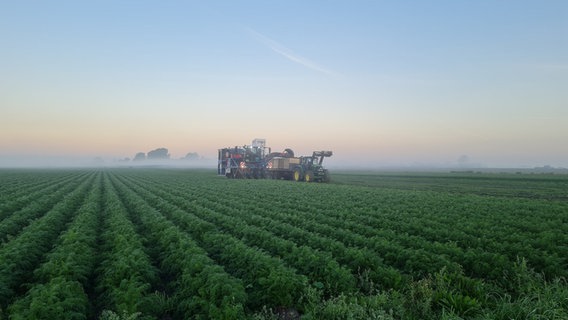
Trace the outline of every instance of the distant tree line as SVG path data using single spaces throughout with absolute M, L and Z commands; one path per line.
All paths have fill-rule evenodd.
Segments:
M 141 152 L 136 153 L 136 154 L 132 160 L 136 162 L 140 161 L 151 160 L 159 160 L 161 161 L 166 160 L 170 160 L 171 156 L 167 148 L 158 148 L 148 152 L 147 153 Z M 179 160 L 197 160 L 201 159 L 198 153 L 194 152 L 189 152 L 183 157 Z M 123 160 L 128 162 L 129 157 Z

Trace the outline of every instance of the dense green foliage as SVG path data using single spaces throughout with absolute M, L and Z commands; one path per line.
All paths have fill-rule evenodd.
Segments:
M 267 180 L 229 180 L 205 170 L 123 168 L 88 170 L 0 170 L 0 319 L 268 319 L 272 318 L 311 319 L 568 319 L 568 176 L 556 175 L 453 173 L 388 174 L 347 172 L 335 175 L 333 184 L 314 184 Z

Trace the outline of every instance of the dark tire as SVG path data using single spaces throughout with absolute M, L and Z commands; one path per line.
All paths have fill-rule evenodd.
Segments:
M 294 181 L 302 181 L 303 179 L 303 177 L 300 169 L 295 169 L 293 173 L 293 176 L 292 177 Z
M 329 174 L 328 170 L 326 170 L 324 171 L 324 175 L 322 181 L 322 182 L 327 183 L 329 183 L 331 180 L 330 174 Z
M 304 177 L 304 180 L 307 182 L 313 182 L 314 180 L 314 173 L 311 171 L 307 171 Z

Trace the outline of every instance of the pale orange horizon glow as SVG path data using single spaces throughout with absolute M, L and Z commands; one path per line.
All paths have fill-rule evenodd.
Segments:
M 472 165 L 506 167 L 554 165 L 568 168 L 568 150 L 563 146 L 568 136 L 568 69 L 566 35 L 568 20 L 560 15 L 566 5 L 455 3 L 457 11 L 435 4 L 413 4 L 422 10 L 408 11 L 404 4 L 393 3 L 385 5 L 336 3 L 328 4 L 329 20 L 319 15 L 313 4 L 288 4 L 279 17 L 272 17 L 271 3 L 253 7 L 228 3 L 215 8 L 214 20 L 207 4 L 179 3 L 163 7 L 139 6 L 132 15 L 119 6 L 111 10 L 102 4 L 38 5 L 36 10 L 11 2 L 0 14 L 5 27 L 0 30 L 4 43 L 0 63 L 0 166 L 12 163 L 2 158 L 77 156 L 89 158 L 122 159 L 165 146 L 174 160 L 193 152 L 215 161 L 218 148 L 249 144 L 255 138 L 265 138 L 274 152 L 290 147 L 298 154 L 309 154 L 314 150 L 333 150 L 332 164 L 358 166 L 395 166 L 399 165 L 452 166 L 460 159 L 468 159 Z M 140 17 L 152 15 L 152 26 Z

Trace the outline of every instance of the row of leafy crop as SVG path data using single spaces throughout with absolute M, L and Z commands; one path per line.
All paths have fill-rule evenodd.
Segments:
M 439 192 L 437 193 L 415 193 L 414 202 L 421 204 L 412 206 L 412 200 L 400 201 L 404 195 L 399 195 L 395 198 L 380 199 L 385 205 L 376 205 L 375 210 L 369 210 L 373 197 L 359 198 L 355 203 L 360 203 L 362 207 L 358 208 L 351 206 L 351 210 L 359 213 L 350 216 L 356 219 L 362 217 L 373 226 L 381 226 L 385 224 L 390 228 L 397 228 L 398 232 L 421 237 L 430 242 L 453 242 L 464 249 L 478 248 L 504 255 L 514 262 L 516 255 L 526 256 L 530 260 L 538 259 L 542 251 L 553 252 L 564 249 L 555 244 L 567 240 L 566 233 L 565 213 L 568 208 L 567 202 L 504 198 L 500 197 L 483 197 L 471 195 L 453 195 Z M 341 194 L 329 199 L 333 207 L 344 200 Z M 539 263 L 535 260 L 532 264 L 540 269 L 550 265 L 550 263 Z M 411 218 L 421 217 L 420 224 L 411 223 Z M 565 252 L 558 252 L 560 256 L 566 256 Z M 455 225 L 451 228 L 444 228 L 448 225 Z M 333 213 L 328 209 L 325 214 Z
M 552 276 L 565 276 L 562 266 L 566 261 L 557 257 L 567 256 L 566 248 L 557 246 L 558 241 L 563 242 L 568 241 L 565 224 L 561 221 L 567 206 L 560 203 L 544 201 L 522 200 L 515 201 L 505 198 L 483 198 L 475 196 L 452 196 L 436 194 L 425 197 L 419 201 L 420 207 L 406 205 L 406 210 L 391 211 L 396 203 L 387 203 L 382 210 L 356 210 L 359 214 L 351 214 L 346 211 L 341 218 L 350 219 L 359 224 L 367 224 L 387 236 L 382 230 L 396 230 L 395 237 L 408 246 L 422 248 L 433 243 L 444 243 L 448 246 L 436 246 L 440 254 L 449 254 L 456 261 L 463 261 L 465 267 L 475 275 L 482 277 L 499 278 L 502 274 L 503 269 L 519 256 L 528 258 L 532 266 Z M 334 212 L 329 209 L 321 213 L 334 217 Z M 477 259 L 465 259 L 469 255 L 476 255 Z M 404 216 L 407 220 L 400 220 L 397 216 Z M 496 262 L 504 263 L 497 268 Z M 357 230 L 365 230 L 358 225 Z M 420 223 L 415 223 L 418 216 Z M 447 229 L 448 225 L 455 225 Z
M 204 253 L 210 257 L 233 277 L 237 278 L 245 288 L 246 298 L 245 307 L 248 312 L 257 311 L 264 306 L 289 308 L 290 307 L 299 308 L 300 300 L 308 285 L 308 279 L 303 275 L 298 274 L 295 269 L 287 266 L 280 260 L 256 248 L 247 246 L 243 241 L 221 231 L 211 224 L 183 211 L 161 198 L 154 196 L 152 192 L 146 191 L 142 188 L 129 184 L 124 186 L 124 195 L 132 198 L 129 204 L 142 206 L 137 212 L 144 210 L 151 212 L 159 212 L 163 214 L 176 225 L 194 240 L 197 246 L 205 249 Z
M 170 196 L 175 192 L 191 194 L 195 191 L 190 188 L 185 188 L 180 191 L 169 189 L 167 185 L 148 181 L 139 182 L 136 177 L 128 179 L 127 185 L 133 192 L 138 193 L 161 212 L 173 218 L 174 221 L 185 229 L 194 230 L 202 230 L 201 233 L 217 228 L 226 223 L 222 217 L 223 215 L 199 206 L 193 198 L 189 201 L 181 196 Z M 452 294 L 445 289 L 439 292 L 441 299 L 471 299 L 467 301 L 474 301 L 482 295 L 475 282 L 459 274 L 452 275 L 452 279 L 461 284 L 451 287 Z M 314 291 L 307 287 L 302 295 L 303 300 L 301 308 L 305 308 L 310 315 L 318 315 L 318 301 L 324 297 L 318 296 L 313 300 L 314 295 L 309 293 Z M 362 265 L 366 264 L 366 259 L 374 257 L 360 254 L 363 249 L 350 248 L 349 253 L 353 253 L 353 257 Z M 301 242 L 307 243 L 313 240 L 315 233 L 303 232 L 308 236 L 304 239 L 299 236 Z M 208 216 L 216 216 L 218 224 L 204 222 Z M 368 271 L 361 275 L 363 280 L 368 280 L 372 276 L 370 268 Z M 282 229 L 283 235 L 294 233 L 289 225 Z M 246 224 L 241 224 L 242 228 L 258 231 L 262 228 L 253 228 Z M 370 284 L 371 290 L 366 292 L 370 294 L 374 294 L 376 287 Z M 399 283 L 398 287 L 406 291 L 407 284 Z M 393 274 L 388 274 L 381 279 L 394 279 Z M 279 242 L 276 235 L 275 239 L 259 238 L 265 240 Z M 338 298 L 342 297 L 346 294 L 350 296 L 350 291 L 345 291 Z M 455 307 L 453 302 L 446 306 L 451 309 Z M 346 312 L 350 313 L 354 310 L 350 306 Z M 245 231 L 244 242 L 247 236 L 252 235 Z M 267 225 L 274 225 L 273 221 L 268 221 Z M 246 211 L 241 218 L 247 219 Z M 199 192 L 198 198 L 202 198 L 203 193 Z M 353 306 L 353 308 L 364 308 L 364 306 Z M 259 243 L 260 248 L 268 245 Z M 238 235 L 243 235 L 243 233 L 232 231 Z M 185 210 L 180 210 L 184 205 L 186 203 Z M 194 215 L 201 216 L 198 220 Z M 234 223 L 238 219 L 232 219 Z M 411 312 L 407 310 L 401 313 Z M 336 300 L 333 297 L 330 301 Z M 366 299 L 362 298 L 361 303 Z
M 273 256 L 287 248 L 294 251 L 292 242 L 333 254 L 333 258 L 343 266 L 347 266 L 336 253 L 376 252 L 367 248 L 359 248 L 357 242 L 369 235 L 375 235 L 374 241 L 384 240 L 386 246 L 392 243 L 400 245 L 405 249 L 426 244 L 424 257 L 419 250 L 412 250 L 418 256 L 416 265 L 432 263 L 427 259 L 435 252 L 465 251 L 453 241 L 447 242 L 428 241 L 419 233 L 420 229 L 412 225 L 381 228 L 374 224 L 381 220 L 374 220 L 382 208 L 380 201 L 374 201 L 369 219 L 358 220 L 365 212 L 364 201 L 345 209 L 338 203 L 333 204 L 340 214 L 335 214 L 327 207 L 318 207 L 325 198 L 321 195 L 314 195 L 314 189 L 335 197 L 345 194 L 355 201 L 359 200 L 358 193 L 350 194 L 342 188 L 319 189 L 321 185 L 292 184 L 280 181 L 241 181 L 223 180 L 177 171 L 145 171 L 122 171 L 112 176 L 126 194 L 130 194 L 133 203 L 127 202 L 133 219 L 145 208 L 162 218 L 166 217 L 188 235 L 214 259 L 230 273 L 236 275 L 230 265 L 222 262 L 217 252 L 208 247 L 208 235 L 221 232 L 240 239 L 245 246 L 233 246 L 234 242 L 227 241 L 226 245 L 237 250 L 251 247 L 255 241 L 265 241 L 273 234 L 278 244 L 261 244 L 257 246 Z M 493 288 L 484 288 L 484 284 L 456 272 L 441 271 L 416 281 L 406 282 L 396 289 L 368 295 L 346 294 L 322 302 L 311 286 L 304 286 L 300 307 L 309 310 L 307 316 L 318 318 L 345 318 L 356 315 L 365 318 L 371 316 L 381 317 L 434 319 L 442 316 L 481 317 L 504 319 L 523 317 L 532 313 L 536 315 L 567 315 L 561 310 L 567 290 L 563 282 L 533 282 L 528 287 L 523 274 L 518 272 L 518 265 L 511 261 L 512 269 L 503 276 L 511 282 L 509 291 L 517 294 L 496 292 L 497 296 L 491 295 Z M 413 218 L 415 222 L 424 222 L 426 228 L 435 228 L 437 219 L 420 220 L 420 214 L 428 215 L 407 204 L 409 199 L 392 192 L 385 192 L 391 203 L 396 199 L 403 202 L 402 208 L 409 207 L 408 214 L 403 210 L 385 213 L 386 224 L 391 219 L 400 223 Z M 302 218 L 315 213 L 312 227 L 321 227 L 323 231 L 341 229 L 341 238 L 355 240 L 355 244 L 334 240 L 328 236 L 303 229 Z M 467 250 L 468 257 L 473 262 L 477 255 L 482 255 L 486 252 Z M 292 221 L 288 223 L 276 219 L 280 212 L 285 212 Z M 334 249 L 329 251 L 311 244 L 322 245 L 324 242 Z M 358 219 L 349 218 L 348 209 L 358 213 Z M 279 210 L 271 210 L 269 205 L 264 207 L 264 202 L 272 202 Z M 413 194 L 414 200 L 421 200 L 422 193 Z M 331 219 L 324 224 L 319 221 L 329 215 Z M 254 308 L 247 302 L 248 310 L 259 310 Z M 367 256 L 362 254 L 359 261 L 365 261 Z M 347 221 L 345 225 L 336 224 L 340 220 Z M 366 226 L 356 232 L 350 229 Z M 373 228 L 379 230 L 379 234 L 373 234 Z M 539 303 L 532 303 L 533 299 L 541 299 Z M 377 190 L 368 193 L 377 196 Z M 251 231 L 238 231 L 242 227 Z M 348 250 L 337 251 L 341 246 Z M 409 228 L 407 232 L 399 232 L 405 228 Z M 251 208 L 261 208 L 254 212 Z M 491 260 L 485 256 L 481 260 Z M 248 206 L 238 207 L 243 203 Z
M 499 278 L 517 256 L 523 256 L 529 259 L 531 265 L 553 276 L 564 276 L 566 259 L 560 258 L 566 255 L 566 248 L 556 246 L 557 240 L 566 240 L 565 224 L 561 221 L 567 205 L 557 202 L 523 200 L 519 202 L 504 198 L 460 197 L 446 194 L 430 193 L 387 192 L 357 188 L 341 188 L 341 193 L 334 192 L 338 188 L 317 185 L 309 187 L 301 186 L 303 193 L 285 192 L 292 193 L 296 201 L 292 202 L 274 201 L 265 201 L 246 184 L 236 182 L 239 188 L 230 192 L 236 197 L 242 197 L 242 206 L 266 211 L 287 211 L 291 213 L 298 213 L 300 218 L 305 218 L 306 214 L 315 213 L 317 222 L 332 222 L 331 227 L 335 230 L 339 227 L 347 227 L 362 236 L 383 238 L 382 231 L 395 231 L 397 236 L 387 238 L 390 243 L 398 243 L 411 249 L 419 250 L 429 246 L 434 250 L 432 254 L 448 255 L 455 262 L 463 264 L 469 272 L 480 277 Z M 412 241 L 403 240 L 399 241 L 400 235 L 412 237 Z M 461 217 L 461 222 L 456 226 L 455 221 Z M 371 233 L 363 233 L 364 229 L 371 230 Z M 537 231 L 529 232 L 530 226 Z M 212 194 L 203 190 L 203 195 Z M 231 202 L 228 196 L 223 199 Z M 273 198 L 278 199 L 276 191 Z M 553 225 L 545 220 L 554 221 Z M 518 219 L 521 215 L 527 219 Z M 323 197 L 319 192 L 326 192 Z M 453 228 L 446 227 L 455 224 Z M 524 227 L 514 227 L 520 224 Z
M 100 315 L 102 310 L 112 310 L 133 316 L 139 312 L 152 319 L 158 297 L 151 291 L 158 281 L 158 271 L 151 263 L 140 238 L 107 174 L 101 172 L 97 174 L 97 182 L 90 179 L 84 183 L 93 186 L 69 227 L 59 238 L 53 251 L 47 255 L 46 261 L 33 272 L 34 278 L 29 280 L 32 285 L 28 291 L 8 307 L 9 317 L 15 319 L 48 318 L 85 319 Z
M 433 253 L 447 256 L 455 262 L 462 264 L 468 272 L 478 277 L 499 279 L 505 271 L 510 269 L 517 256 L 523 256 L 529 259 L 531 265 L 553 276 L 565 276 L 562 266 L 567 262 L 562 258 L 566 250 L 557 246 L 555 241 L 544 240 L 542 236 L 528 232 L 521 232 L 507 226 L 514 223 L 518 218 L 511 217 L 510 213 L 519 211 L 519 206 L 504 206 L 494 211 L 500 218 L 495 218 L 484 212 L 489 207 L 495 207 L 495 203 L 486 203 L 486 199 L 474 207 L 463 206 L 463 201 L 456 201 L 458 208 L 451 211 L 445 211 L 432 205 L 431 197 L 426 197 L 416 202 L 425 205 L 419 208 L 408 204 L 397 212 L 386 214 L 392 207 L 387 204 L 383 210 L 374 211 L 368 210 L 344 210 L 341 216 L 341 210 L 328 210 L 319 214 L 326 217 L 334 217 L 341 221 L 355 221 L 352 229 L 359 233 L 370 230 L 365 236 L 370 237 L 387 238 L 390 242 L 395 241 L 408 248 L 427 249 Z M 566 233 L 559 228 L 560 224 L 548 231 L 554 233 L 553 237 L 566 239 Z M 444 197 L 437 197 L 440 208 L 445 203 L 455 200 Z M 540 211 L 544 215 L 549 213 L 550 207 L 542 207 Z M 539 250 L 538 242 L 548 241 L 539 247 L 546 247 L 549 251 Z M 524 214 L 530 219 L 536 214 L 528 212 Z M 557 219 L 562 213 L 556 210 Z M 509 199 L 501 199 L 512 204 Z M 406 218 L 401 220 L 396 215 Z M 441 216 L 446 221 L 439 221 Z M 366 224 L 371 229 L 365 229 Z M 398 199 L 404 199 L 402 195 Z M 539 217 L 538 221 L 544 219 Z M 347 222 L 345 226 L 351 225 Z
M 295 226 L 278 221 L 278 217 L 267 217 L 267 212 L 257 214 L 249 208 L 239 209 L 241 205 L 235 200 L 232 209 L 220 204 L 206 199 L 210 194 L 191 195 L 191 201 L 184 199 L 184 195 L 193 193 L 186 188 L 158 190 L 165 187 L 153 188 L 151 184 L 144 183 L 145 188 L 151 189 L 151 193 L 159 194 L 162 199 L 157 199 L 154 205 L 169 206 L 198 217 L 203 220 L 208 221 L 210 228 L 220 227 L 231 234 L 241 238 L 252 246 L 257 246 L 278 257 L 310 278 L 314 282 L 318 282 L 325 286 L 327 294 L 333 295 L 342 292 L 348 293 L 353 290 L 353 278 L 357 278 L 360 289 L 366 290 L 371 289 L 367 280 L 373 281 L 381 287 L 391 288 L 399 286 L 402 278 L 398 271 L 384 265 L 383 260 L 375 253 L 367 249 L 348 246 L 330 236 L 323 236 L 319 233 L 305 230 L 302 226 Z M 187 215 L 180 214 L 183 219 L 187 219 Z M 348 268 L 351 274 L 347 274 L 345 268 Z M 362 279 L 363 274 L 368 279 Z
M 296 210 L 284 209 L 277 211 L 270 207 L 263 207 L 262 203 L 251 205 L 245 200 L 236 202 L 233 196 L 218 197 L 218 193 L 206 188 L 197 188 L 193 186 L 178 187 L 172 187 L 163 193 L 163 197 L 182 206 L 188 203 L 183 197 L 191 194 L 191 205 L 187 205 L 185 209 L 199 215 L 204 219 L 212 219 L 215 213 L 222 219 L 230 219 L 234 221 L 241 221 L 256 228 L 271 228 L 281 236 L 300 243 L 308 243 L 321 250 L 335 249 L 332 253 L 345 264 L 349 265 L 354 270 L 371 270 L 371 276 L 385 267 L 376 256 L 376 252 L 380 252 L 382 258 L 392 265 L 410 274 L 416 275 L 435 272 L 444 267 L 452 267 L 456 270 L 460 267 L 449 262 L 442 257 L 435 255 L 423 250 L 411 250 L 379 238 L 375 242 L 366 235 L 361 235 L 357 229 L 349 230 L 344 229 L 346 221 L 334 218 L 304 209 L 299 217 Z M 390 275 L 393 279 L 372 277 L 374 281 L 379 281 L 388 286 L 397 282 L 397 275 L 391 270 Z M 177 194 L 178 198 L 171 198 L 172 194 Z M 346 247 L 342 244 L 349 244 L 352 248 Z M 361 225 L 356 227 L 364 228 L 368 226 Z M 274 228 L 278 224 L 280 231 Z M 367 250 L 368 246 L 375 251 Z M 333 243 L 329 241 L 340 240 Z
M 344 243 L 349 243 L 357 247 L 371 249 L 382 257 L 386 263 L 408 274 L 415 276 L 422 276 L 436 272 L 445 267 L 451 271 L 457 271 L 463 261 L 455 256 L 448 256 L 449 251 L 439 252 L 438 247 L 446 245 L 438 243 L 435 247 L 429 240 L 415 236 L 412 243 L 401 241 L 408 233 L 389 228 L 394 222 L 383 221 L 379 224 L 370 219 L 370 215 L 356 214 L 344 208 L 335 206 L 336 210 L 322 210 L 299 208 L 295 209 L 281 208 L 260 208 L 250 209 L 265 213 L 269 212 L 273 214 L 275 218 L 294 225 L 302 225 L 305 229 L 335 238 Z M 397 221 L 396 228 L 406 224 L 417 224 L 417 218 L 406 221 Z M 359 221 L 358 217 L 365 217 Z
M 222 202 L 227 207 L 214 209 L 225 214 L 238 208 L 245 212 L 256 211 L 262 218 L 272 213 L 277 220 L 289 212 L 290 224 L 304 227 L 307 219 L 313 218 L 306 223 L 316 231 L 326 230 L 344 243 L 371 246 L 389 264 L 410 274 L 434 272 L 442 266 L 450 267 L 457 263 L 463 265 L 468 274 L 483 278 L 502 279 L 503 272 L 510 272 L 516 256 L 527 257 L 532 266 L 553 276 L 562 276 L 566 269 L 565 247 L 556 245 L 559 240 L 566 239 L 565 223 L 561 223 L 563 203 L 523 200 L 519 203 L 508 199 L 458 196 L 439 193 L 389 191 L 347 186 L 335 186 L 317 185 L 307 186 L 285 183 L 275 185 L 265 181 L 193 181 L 169 175 L 168 192 L 183 190 L 194 199 L 210 198 L 210 203 L 202 206 L 209 207 Z M 537 225 L 544 220 L 544 227 L 534 227 L 541 232 L 537 234 L 508 227 L 520 221 L 514 216 L 527 216 L 527 220 Z M 544 219 L 555 219 L 556 225 L 543 232 L 547 225 Z M 221 197 L 216 190 L 222 183 L 224 193 Z M 292 196 L 295 201 L 286 201 L 285 195 Z M 265 225 L 271 222 L 264 219 L 259 225 Z M 262 193 L 252 189 L 262 187 Z M 451 219 L 460 219 L 458 224 Z
M 38 187 L 45 186 L 52 182 L 74 176 L 74 173 L 48 170 L 32 170 L 0 169 L 0 181 L 3 181 L 0 185 L 0 199 L 4 200 L 4 196 L 17 192 L 22 189 L 34 189 Z
M 232 211 L 237 204 L 247 203 L 249 210 L 242 210 L 243 217 L 247 217 L 250 208 L 260 208 L 257 217 L 263 219 L 263 209 L 267 211 L 277 202 L 279 207 L 287 209 L 292 213 L 297 212 L 304 217 L 308 211 L 331 214 L 316 207 L 325 203 L 324 195 L 330 195 L 332 199 L 341 199 L 343 195 L 348 198 L 346 211 L 352 211 L 358 213 L 357 217 L 363 217 L 369 209 L 379 216 L 386 214 L 383 224 L 393 221 L 385 230 L 390 232 L 394 237 L 396 242 L 412 248 L 412 244 L 419 246 L 426 244 L 437 250 L 457 251 L 475 266 L 480 259 L 490 267 L 501 263 L 506 266 L 506 272 L 502 275 L 505 282 L 510 282 L 508 291 L 516 294 L 501 293 L 503 299 L 495 299 L 483 294 L 493 290 L 482 286 L 480 282 L 453 273 L 447 280 L 449 286 L 422 288 L 427 291 L 412 292 L 413 285 L 422 286 L 422 282 L 410 283 L 410 296 L 416 298 L 421 296 L 438 305 L 444 305 L 445 310 L 459 310 L 460 315 L 479 309 L 480 302 L 485 305 L 486 310 L 495 310 L 496 314 L 503 314 L 502 319 L 507 318 L 505 310 L 516 303 L 523 303 L 518 307 L 521 311 L 514 313 L 516 317 L 532 309 L 522 301 L 517 301 L 526 291 L 519 281 L 510 281 L 518 275 L 514 261 L 500 261 L 493 259 L 496 253 L 478 248 L 471 250 L 457 245 L 455 241 L 427 241 L 420 233 L 422 223 L 427 228 L 440 227 L 444 230 L 460 229 L 446 227 L 455 225 L 450 221 L 445 224 L 436 223 L 441 215 L 445 219 L 452 219 L 452 215 L 443 215 L 447 208 L 455 205 L 451 200 L 462 202 L 464 198 L 434 193 L 413 192 L 409 194 L 397 192 L 380 192 L 363 188 L 353 188 L 348 192 L 335 186 L 297 184 L 269 181 L 230 181 L 222 179 L 206 178 L 193 174 L 183 175 L 178 172 L 156 172 L 156 175 L 144 173 L 129 176 L 147 186 L 156 185 L 158 189 L 171 193 L 177 192 L 190 209 L 198 203 L 209 206 L 206 202 L 197 202 L 196 199 L 207 199 L 211 202 L 227 201 Z M 256 226 L 268 225 L 280 227 L 283 233 L 291 231 L 285 223 L 276 223 L 271 219 L 266 219 Z M 330 211 L 342 209 L 341 202 L 323 206 Z M 490 198 L 473 197 L 473 204 L 477 201 L 484 205 Z M 422 201 L 433 206 L 424 208 L 411 205 Z M 309 238 L 301 239 L 302 234 L 311 234 L 309 232 L 298 233 L 300 242 L 306 244 Z M 548 211 L 543 209 L 543 215 L 535 218 L 542 220 L 550 215 Z M 391 212 L 380 212 L 388 208 L 386 203 L 398 209 Z M 534 288 L 535 292 L 547 291 L 549 284 L 544 284 L 544 288 Z M 549 286 L 556 289 L 562 288 L 562 284 L 553 283 Z M 557 298 L 548 300 L 552 305 L 563 300 Z M 462 204 L 465 208 L 472 203 L 470 198 Z M 453 259 L 460 263 L 460 256 L 454 255 Z M 380 225 L 367 224 L 381 230 Z M 212 207 L 216 213 L 223 208 Z M 262 207 L 265 202 L 271 202 L 268 207 Z M 531 206 L 541 203 L 530 201 Z M 469 214 L 475 207 L 464 211 Z M 430 247 L 424 247 L 423 251 L 430 251 Z M 467 223 L 468 216 L 461 216 Z M 202 214 L 201 218 L 206 219 L 207 214 Z M 373 201 L 365 200 L 369 196 Z M 435 295 L 429 295 L 430 289 Z M 551 314 L 558 314 L 551 309 Z M 430 201 L 428 195 L 434 196 Z M 434 206 L 439 202 L 441 207 Z M 406 228 L 410 231 L 401 232 Z M 183 210 L 193 212 L 188 208 Z M 344 218 L 336 217 L 339 221 Z M 295 231 L 303 226 L 299 225 Z M 404 291 L 409 289 L 406 285 Z
M 334 173 L 334 183 L 355 186 L 408 190 L 432 191 L 456 194 L 475 194 L 485 196 L 492 196 L 518 198 L 555 200 L 566 201 L 568 197 L 565 191 L 568 187 L 568 175 L 519 174 L 515 175 L 508 173 L 503 174 L 489 173 L 392 173 L 379 173 L 367 172 L 363 173 L 351 172 Z
M 273 210 L 269 208 L 247 207 L 247 204 L 236 204 L 231 207 L 229 203 L 217 202 L 211 199 L 203 198 L 199 201 L 202 206 L 214 207 L 225 214 L 233 215 L 237 214 L 240 218 L 248 221 L 252 224 L 271 225 L 265 220 L 277 221 L 285 225 L 300 228 L 310 233 L 320 235 L 348 245 L 363 254 L 371 256 L 378 254 L 387 266 L 391 266 L 409 275 L 418 276 L 435 272 L 444 267 L 454 270 L 458 270 L 459 266 L 449 261 L 443 256 L 421 249 L 415 249 L 402 246 L 392 239 L 390 241 L 374 233 L 364 234 L 362 230 L 369 227 L 365 225 L 352 225 L 349 220 L 339 219 L 314 211 L 297 211 L 290 209 Z M 252 214 L 264 219 L 257 221 L 250 219 Z M 236 207 L 241 210 L 232 209 Z
M 14 193 L 23 188 L 32 188 L 38 185 L 47 183 L 47 180 L 41 180 L 36 177 L 33 177 L 36 179 L 30 179 L 34 176 L 29 173 L 24 173 L 18 170 L 12 170 L 0 169 L 0 181 L 3 181 L 0 185 L 0 200 L 4 201 L 4 200 L 8 199 L 8 196 Z
M 38 206 L 37 202 L 48 202 L 53 204 L 57 202 L 57 199 L 53 199 L 52 194 L 72 182 L 78 183 L 88 173 L 86 172 L 79 175 L 73 174 L 63 174 L 42 176 L 38 183 L 32 184 L 26 184 L 31 180 L 28 175 L 23 174 L 22 183 L 17 185 L 4 188 L 0 192 L 0 222 L 9 217 L 22 210 L 29 210 L 28 206 Z M 4 186 L 4 180 L 0 185 Z M 37 208 L 31 210 L 39 210 Z
M 45 262 L 34 271 L 34 283 L 26 293 L 9 306 L 8 310 L 11 319 L 55 319 L 63 317 L 70 319 L 86 319 L 90 306 L 89 297 L 91 280 L 97 260 L 97 235 L 100 229 L 102 190 L 102 176 L 100 172 L 92 183 L 93 186 L 69 227 L 58 239 L 54 250 L 48 254 Z
M 176 318 L 183 319 L 189 318 L 204 319 L 241 319 L 244 315 L 244 307 L 246 300 L 245 288 L 242 281 L 231 276 L 212 260 L 208 256 L 189 235 L 163 216 L 160 212 L 148 205 L 143 198 L 124 185 L 113 176 L 112 179 L 118 193 L 130 211 L 133 219 L 140 225 L 140 229 L 147 235 L 148 239 L 159 253 L 159 264 L 163 279 L 169 279 L 165 289 L 169 292 L 174 292 L 167 298 L 173 300 L 156 313 L 173 314 Z
M 10 202 L 21 196 L 47 188 L 62 181 L 68 181 L 75 178 L 78 174 L 83 175 L 88 174 L 88 172 L 78 172 L 43 170 L 37 170 L 29 171 L 0 169 L 0 181 L 3 181 L 0 185 L 0 200 L 3 202 Z
M 121 201 L 107 174 L 99 173 L 96 183 L 92 178 L 83 183 L 82 187 L 93 186 L 67 231 L 61 234 L 52 252 L 48 254 L 45 262 L 33 272 L 34 276 L 27 279 L 13 276 L 14 280 L 19 279 L 30 284 L 30 289 L 8 306 L 7 310 L 11 319 L 51 318 L 82 319 L 99 316 L 102 310 L 114 310 L 121 314 L 129 315 L 144 314 L 143 318 L 153 318 L 161 315 L 159 307 L 160 297 L 151 291 L 159 282 L 157 269 L 152 265 L 134 225 L 130 220 L 128 212 Z M 20 294 L 12 290 L 4 295 L 11 300 Z M 64 226 L 64 222 L 49 220 L 53 225 Z M 0 288 L 16 282 L 2 281 Z M 35 268 L 30 265 L 25 271 L 31 272 Z M 49 232 L 54 233 L 58 228 L 52 228 Z M 74 211 L 62 209 L 62 213 Z
M 11 212 L 6 211 L 7 217 L 0 222 L 0 243 L 3 243 L 16 236 L 26 226 L 32 221 L 42 216 L 60 202 L 65 200 L 69 195 L 71 191 L 75 189 L 79 185 L 83 183 L 82 177 L 77 176 L 70 179 L 66 180 L 30 195 L 33 198 L 27 199 L 28 203 L 22 209 Z
M 83 181 L 60 200 L 57 204 L 41 217 L 34 220 L 14 238 L 0 246 L 0 291 L 0 309 L 4 309 L 16 297 L 23 294 L 23 283 L 29 283 L 33 281 L 33 272 L 40 264 L 43 258 L 66 226 L 67 222 L 72 220 L 78 208 L 83 204 L 94 179 L 96 175 L 91 172 Z
M 103 184 L 104 189 L 103 196 L 104 203 L 103 208 L 104 217 L 102 227 L 100 253 L 100 263 L 96 271 L 96 284 L 95 291 L 98 298 L 96 302 L 98 310 L 110 310 L 132 314 L 145 311 L 145 308 L 152 308 L 153 302 L 153 297 L 152 289 L 158 280 L 157 272 L 144 248 L 143 242 L 136 230 L 123 203 L 119 198 L 109 176 L 105 173 Z
M 298 272 L 308 277 L 314 286 L 324 288 L 324 292 L 329 296 L 333 296 L 343 293 L 355 292 L 356 279 L 349 270 L 339 265 L 329 252 L 320 251 L 304 245 L 299 245 L 291 241 L 279 237 L 270 232 L 258 227 L 249 225 L 242 219 L 221 214 L 209 208 L 200 206 L 193 202 L 187 202 L 182 198 L 174 196 L 172 191 L 165 191 L 147 184 L 141 185 L 135 181 L 130 180 L 128 186 L 137 193 L 144 194 L 144 198 L 154 206 L 164 212 L 171 212 L 178 222 L 191 224 L 196 222 L 203 225 L 209 230 L 217 228 L 239 238 L 249 246 L 256 246 L 281 259 L 288 265 L 298 270 Z M 187 212 L 200 219 L 193 218 L 189 219 Z

